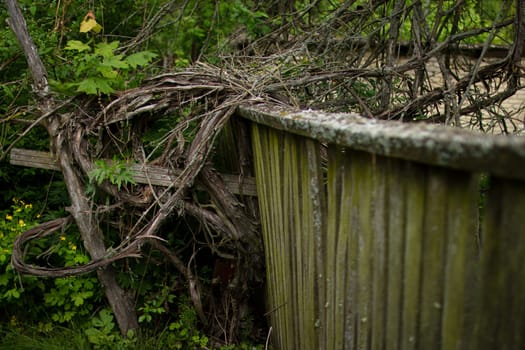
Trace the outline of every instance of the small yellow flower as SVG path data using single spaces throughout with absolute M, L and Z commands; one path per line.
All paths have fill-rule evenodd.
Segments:
M 24 227 L 26 226 L 25 222 L 21 219 L 19 219 L 18 224 L 20 227 Z
M 36 217 L 38 220 L 41 216 L 41 214 L 37 214 Z
M 72 244 L 71 247 L 72 250 L 75 251 L 76 251 L 77 247 L 76 245 Z
M 32 208 L 32 204 L 30 202 L 29 204 L 25 204 L 24 208 L 25 206 L 25 209 L 31 209 Z
M 8 214 L 7 216 L 6 214 L 6 220 L 12 220 L 13 218 L 13 216 Z
M 66 237 L 64 236 L 60 236 L 60 240 L 63 241 L 67 240 L 66 239 Z

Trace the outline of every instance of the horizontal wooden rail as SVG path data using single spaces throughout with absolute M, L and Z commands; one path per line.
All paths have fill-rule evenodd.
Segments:
M 491 135 L 480 134 L 464 130 L 429 124 L 404 123 L 392 121 L 382 121 L 364 118 L 354 113 L 326 113 L 319 111 L 296 111 L 266 104 L 265 105 L 245 106 L 238 109 L 238 114 L 257 123 L 288 132 L 312 138 L 317 140 L 388 157 L 392 157 L 462 170 L 488 172 L 506 178 L 525 179 L 525 138 L 517 136 Z
M 138 183 L 166 187 L 172 185 L 178 177 L 178 173 L 166 168 L 157 166 L 133 164 L 131 167 L 134 181 Z M 23 149 L 13 148 L 10 154 L 10 164 L 15 165 L 37 168 L 52 170 L 60 170 L 59 166 L 56 162 L 51 153 L 47 152 Z M 254 178 L 250 177 L 241 178 L 237 175 L 220 174 L 226 186 L 232 193 L 250 196 L 257 196 L 257 191 Z

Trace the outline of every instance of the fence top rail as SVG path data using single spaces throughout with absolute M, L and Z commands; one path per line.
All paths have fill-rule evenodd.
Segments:
M 257 123 L 288 132 L 312 138 L 322 142 L 331 143 L 384 156 L 404 159 L 422 163 L 447 167 L 462 170 L 487 172 L 498 176 L 525 180 L 525 137 L 513 136 L 479 134 L 471 131 L 431 124 L 404 123 L 392 121 L 383 121 L 364 118 L 354 113 L 331 113 L 309 110 L 293 110 L 268 104 L 245 105 L 238 108 L 238 115 Z

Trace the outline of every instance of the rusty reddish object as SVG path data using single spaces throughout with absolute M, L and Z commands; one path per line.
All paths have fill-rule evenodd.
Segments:
M 91 19 L 96 20 L 95 16 L 93 12 L 94 11 L 89 10 L 86 15 L 85 14 L 84 21 L 86 21 L 87 19 Z
M 232 260 L 221 258 L 217 258 L 215 261 L 213 273 L 212 278 L 212 283 L 221 285 L 226 286 L 230 283 L 234 276 L 235 268 L 234 261 Z

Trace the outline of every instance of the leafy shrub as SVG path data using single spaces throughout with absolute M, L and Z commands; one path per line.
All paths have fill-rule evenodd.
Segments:
M 119 41 L 105 42 L 100 42 L 95 44 L 87 43 L 77 40 L 71 40 L 66 45 L 65 50 L 70 52 L 68 59 L 72 63 L 65 77 L 73 77 L 72 81 L 57 82 L 53 82 L 53 87 L 59 91 L 68 93 L 75 92 L 81 92 L 92 95 L 108 94 L 112 93 L 117 89 L 123 89 L 129 87 L 129 77 L 128 73 L 140 66 L 145 66 L 157 55 L 153 52 L 145 51 L 140 52 L 127 56 L 115 53 L 119 46 Z
M 54 325 L 78 321 L 90 314 L 96 305 L 102 298 L 102 293 L 95 276 L 85 276 L 51 279 L 45 279 L 32 276 L 20 275 L 12 268 L 10 261 L 13 244 L 16 237 L 28 229 L 38 224 L 40 216 L 35 210 L 32 204 L 15 198 L 11 209 L 1 212 L 0 231 L 0 308 L 6 311 L 4 317 L 19 319 L 24 319 L 29 322 L 42 323 L 48 328 Z M 65 232 L 29 243 L 26 255 L 33 259 L 38 265 L 71 266 L 89 262 L 89 257 L 82 251 L 79 234 L 71 229 Z M 52 319 L 46 320 L 42 315 L 49 315 Z

